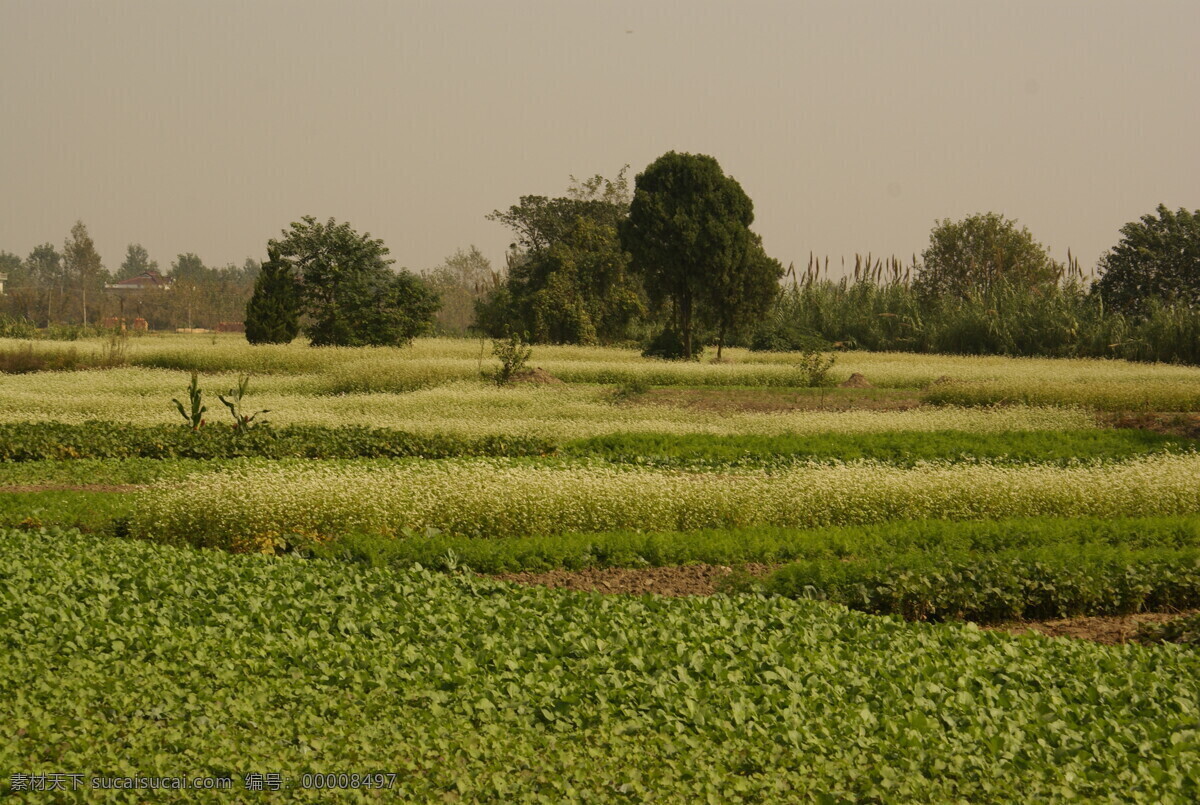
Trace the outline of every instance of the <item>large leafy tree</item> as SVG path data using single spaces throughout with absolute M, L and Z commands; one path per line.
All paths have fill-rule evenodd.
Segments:
M 506 211 L 495 211 L 488 218 L 509 226 L 517 237 L 508 254 L 508 280 L 476 305 L 476 327 L 499 337 L 506 329 L 527 333 L 532 341 L 575 344 L 608 343 L 627 338 L 631 327 L 646 313 L 640 281 L 628 271 L 629 257 L 620 244 L 617 227 L 628 211 L 629 192 L 624 167 L 613 181 L 598 175 L 582 182 L 574 180 L 564 197 L 525 196 Z
M 777 293 L 777 281 L 783 272 L 778 263 L 765 257 L 759 240 L 749 228 L 753 221 L 753 204 L 736 180 L 726 175 L 712 156 L 668 152 L 653 162 L 636 178 L 630 213 L 620 228 L 620 236 L 656 307 L 669 306 L 673 326 L 682 341 L 684 355 L 689 357 L 699 352 L 694 340 L 698 324 L 709 324 L 718 332 L 718 357 L 726 335 L 741 325 L 749 314 L 766 308 Z
M 922 263 L 914 285 L 922 298 L 965 297 L 987 293 L 1002 284 L 1025 287 L 1045 287 L 1054 285 L 1061 275 L 1062 266 L 1051 258 L 1043 245 L 1036 241 L 1027 229 L 997 213 L 971 215 L 959 221 L 943 220 L 938 222 L 931 232 L 929 245 L 922 255 Z
M 766 254 L 758 235 L 752 233 L 753 241 L 742 262 L 729 264 L 711 276 L 704 295 L 708 314 L 706 319 L 716 333 L 719 360 L 727 338 L 760 322 L 772 307 L 781 290 L 779 282 L 785 271 L 780 262 Z
M 302 311 L 309 317 L 303 329 L 314 346 L 400 345 L 429 330 L 438 305 L 437 295 L 418 279 L 405 270 L 393 272 L 388 249 L 382 240 L 355 231 L 348 222 L 338 223 L 333 217 L 323 224 L 311 216 L 306 216 L 283 232 L 284 237 L 268 244 L 289 267 L 299 284 Z
M 486 218 L 503 224 L 513 231 L 517 239 L 511 246 L 514 251 L 532 253 L 543 251 L 568 237 L 580 218 L 615 229 L 628 212 L 630 197 L 625 165 L 611 181 L 599 175 L 580 182 L 571 177 L 571 184 L 565 196 L 553 198 L 536 195 L 521 196 L 518 204 L 510 206 L 506 211 L 496 210 Z
M 246 307 L 245 316 L 245 335 L 250 344 L 265 344 L 290 343 L 299 332 L 299 291 L 296 279 L 288 265 L 280 260 L 277 250 L 269 249 L 267 262 L 263 264 L 255 282 L 254 291 Z
M 645 312 L 638 283 L 628 272 L 628 255 L 621 249 L 615 228 L 580 216 L 548 247 L 511 264 L 508 285 L 516 318 L 533 341 L 580 344 L 609 343 L 625 337 L 629 327 Z
M 1101 276 L 1094 287 L 1106 303 L 1120 309 L 1135 310 L 1151 299 L 1195 307 L 1200 305 L 1200 210 L 1190 212 L 1182 208 L 1174 213 L 1160 203 L 1153 215 L 1147 215 L 1122 227 L 1122 240 L 1099 259 Z

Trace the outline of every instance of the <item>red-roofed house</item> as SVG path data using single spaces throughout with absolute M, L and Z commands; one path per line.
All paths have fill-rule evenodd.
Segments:
M 105 285 L 105 290 L 125 291 L 169 290 L 173 282 L 172 278 L 162 276 L 156 271 L 150 270 L 136 276 Z

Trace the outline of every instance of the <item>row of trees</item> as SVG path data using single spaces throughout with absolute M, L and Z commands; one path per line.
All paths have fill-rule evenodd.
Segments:
M 940 221 L 931 233 L 930 244 L 916 268 L 915 289 L 926 299 L 953 297 L 961 298 L 988 293 L 1001 286 L 1047 291 L 1069 277 L 1064 265 L 1053 260 L 1043 245 L 1036 241 L 1027 229 L 995 213 L 974 215 L 959 221 Z M 1089 291 L 1109 306 L 1128 314 L 1145 309 L 1147 305 L 1180 305 L 1191 308 L 1200 307 L 1200 210 L 1192 212 L 1183 209 L 1173 212 L 1161 204 L 1154 213 L 1122 227 L 1120 242 L 1101 257 L 1098 264 L 1099 277 Z
M 131 244 L 119 272 L 106 272 L 82 222 L 75 225 L 61 252 L 45 243 L 24 259 L 0 253 L 0 270 L 9 273 L 8 313 L 36 321 L 93 322 L 106 315 L 143 315 L 156 326 L 205 326 L 245 318 L 248 339 L 256 343 L 290 341 L 302 330 L 314 345 L 401 344 L 422 333 L 512 335 L 543 343 L 641 345 L 658 357 L 695 357 L 707 343 L 716 345 L 718 358 L 730 343 L 776 349 L 818 338 L 866 346 L 864 338 L 901 348 L 914 332 L 949 332 L 927 324 L 937 317 L 1020 317 L 1004 310 L 1042 309 L 1040 300 L 1068 298 L 1095 323 L 1094 334 L 1115 332 L 1102 317 L 1120 315 L 1120 332 L 1133 332 L 1146 317 L 1167 315 L 1188 333 L 1192 316 L 1200 322 L 1200 211 L 1159 209 L 1122 228 L 1122 240 L 1099 260 L 1099 279 L 1088 286 L 1075 265 L 1063 266 L 1018 223 L 994 213 L 936 222 L 928 246 L 901 278 L 871 279 L 882 291 L 871 296 L 878 327 L 848 326 L 821 312 L 810 276 L 805 293 L 782 294 L 784 271 L 753 230 L 754 206 L 740 185 L 710 156 L 669 152 L 653 162 L 629 184 L 626 165 L 612 180 L 599 176 L 571 183 L 563 197 L 523 196 L 515 205 L 487 216 L 514 232 L 504 271 L 495 271 L 477 248 L 458 252 L 422 277 L 394 268 L 384 243 L 343 223 L 306 217 L 267 243 L 268 262 L 209 269 L 195 254 L 181 254 L 169 269 L 173 290 L 132 296 L 104 291 L 105 282 L 158 268 L 141 245 Z M 830 291 L 828 300 L 866 294 L 863 276 L 852 294 Z M 907 337 L 877 335 L 895 327 L 909 328 Z M 944 346 L 946 338 L 927 336 L 924 341 Z
M 511 331 L 525 332 L 533 341 L 580 344 L 649 341 L 648 353 L 665 357 L 694 357 L 709 333 L 719 356 L 727 341 L 738 338 L 775 301 L 784 269 L 765 253 L 760 237 L 750 229 L 754 219 L 752 202 L 736 180 L 726 175 L 713 157 L 669 152 L 645 168 L 630 191 L 624 168 L 613 181 L 597 176 L 583 182 L 574 180 L 564 197 L 526 196 L 506 211 L 495 211 L 488 217 L 509 227 L 517 237 L 508 254 L 508 275 L 477 304 L 476 327 L 495 337 Z
M 458 253 L 422 281 L 406 271 L 393 271 L 383 241 L 356 233 L 348 224 L 305 217 L 268 244 L 268 258 L 247 308 L 246 333 L 251 343 L 287 343 L 302 329 L 313 345 L 397 345 L 431 329 L 444 297 L 454 304 L 454 316 L 463 323 L 468 301 L 475 308 L 471 327 L 498 337 L 520 332 L 533 341 L 561 343 L 610 343 L 635 338 L 640 330 L 661 328 L 649 351 L 664 357 L 693 357 L 702 349 L 700 332 L 712 331 L 720 358 L 723 345 L 769 309 L 779 291 L 782 265 L 765 254 L 759 236 L 751 231 L 753 204 L 740 186 L 712 157 L 669 152 L 638 175 L 632 195 L 623 169 L 613 181 L 599 176 L 573 184 L 565 197 L 524 196 L 518 204 L 488 216 L 512 229 L 517 238 L 510 248 L 506 278 L 494 274 L 476 250 Z
M 152 328 L 211 327 L 222 321 L 239 321 L 260 268 L 258 262 L 248 257 L 242 266 L 208 267 L 195 253 L 180 254 L 162 274 L 170 281 L 171 290 L 113 291 L 104 286 L 148 272 L 159 272 L 159 266 L 140 243 L 130 244 L 119 268 L 110 271 L 104 264 L 83 221 L 75 223 L 60 249 L 50 242 L 35 247 L 24 259 L 13 253 L 0 251 L 0 273 L 6 274 L 5 293 L 0 299 L 0 315 L 45 326 L 56 324 L 94 325 L 109 317 L 146 318 Z
M 781 348 L 832 342 L 895 349 L 1106 355 L 1192 361 L 1200 351 L 1193 334 L 1200 326 L 1200 213 L 1162 207 L 1121 228 L 1121 240 L 1099 260 L 1097 281 L 1087 282 L 1076 262 L 1058 263 L 1027 229 L 996 212 L 936 222 L 927 248 L 900 274 L 884 277 L 869 270 L 851 280 L 820 280 L 816 295 L 811 276 L 804 291 L 781 292 L 779 264 L 763 252 L 760 239 L 750 229 L 754 209 L 742 190 L 710 157 L 668 153 L 639 174 L 631 193 L 623 170 L 613 182 L 597 176 L 585 183 L 574 182 L 564 198 L 522 197 L 519 204 L 489 217 L 511 227 L 518 238 L 510 249 L 508 277 L 477 303 L 476 327 L 496 337 L 510 330 L 527 332 L 534 341 L 565 343 L 649 342 L 648 355 L 695 356 L 699 343 L 726 344 Z M 1059 338 L 1047 335 L 1061 320 L 1030 328 L 1023 313 L 1035 310 L 1052 317 L 1070 308 L 1070 322 Z M 850 300 L 841 319 L 825 314 L 835 306 L 819 300 Z M 876 320 L 866 327 L 855 313 L 867 310 Z

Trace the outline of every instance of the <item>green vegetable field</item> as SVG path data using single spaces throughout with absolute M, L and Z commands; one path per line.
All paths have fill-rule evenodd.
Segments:
M 563 383 L 495 385 L 477 341 L 419 338 L 410 349 L 246 345 L 238 335 L 135 337 L 125 366 L 0 376 L 0 795 L 22 796 L 21 775 L 228 778 L 232 791 L 188 791 L 188 801 L 739 802 L 1194 802 L 1200 800 L 1200 658 L 1194 612 L 1200 609 L 1200 369 L 1146 363 L 846 352 L 836 356 L 835 383 L 861 372 L 870 388 L 804 388 L 792 355 L 728 349 L 723 363 L 653 361 L 625 348 L 535 347 L 531 363 Z M 239 429 L 218 399 L 247 375 L 255 426 Z M 701 594 L 675 595 L 652 580 L 693 569 L 719 580 Z M 78 790 L 54 800 L 143 802 L 145 791 Z M 191 371 L 207 405 L 199 430 L 184 422 Z M 588 581 L 602 572 L 649 582 L 624 595 Z M 331 773 L 384 783 L 331 790 L 314 784 Z M 251 790 L 250 779 L 279 774 L 280 790 Z M 1098 623 L 1125 630 L 1121 639 L 1101 639 Z M 567 588 L 535 584 L 545 574 Z

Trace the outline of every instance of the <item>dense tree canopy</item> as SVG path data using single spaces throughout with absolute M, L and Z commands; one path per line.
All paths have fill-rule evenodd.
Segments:
M 1152 299 L 1194 307 L 1200 306 L 1200 210 L 1190 212 L 1182 208 L 1174 213 L 1160 203 L 1154 215 L 1145 215 L 1138 221 L 1126 224 L 1121 230 L 1122 240 L 1102 257 L 1099 262 L 1100 276 L 1095 288 L 1106 304 L 1125 310 L 1136 310 Z
M 630 198 L 624 168 L 613 181 L 596 176 L 583 182 L 574 181 L 564 197 L 523 196 L 518 204 L 487 217 L 511 227 L 517 239 L 509 249 L 507 281 L 477 305 L 477 327 L 497 337 L 509 331 L 526 333 L 535 342 L 587 344 L 610 343 L 628 338 L 632 328 L 646 312 L 640 282 L 628 270 L 629 257 L 620 246 L 617 227 L 627 213 Z
M 382 240 L 371 238 L 369 233 L 359 234 L 346 222 L 338 223 L 332 218 L 323 224 L 310 215 L 293 222 L 282 239 L 270 241 L 268 245 L 291 270 L 299 285 L 302 311 L 309 317 L 303 328 L 313 346 L 401 345 L 430 329 L 438 304 L 437 295 L 420 280 L 404 270 L 393 272 L 388 249 Z
M 658 308 L 669 304 L 672 323 L 681 339 L 686 357 L 699 351 L 694 339 L 697 324 L 707 323 L 718 332 L 718 356 L 726 336 L 754 311 L 766 308 L 778 291 L 777 282 L 783 271 L 778 263 L 765 257 L 759 239 L 748 229 L 753 221 L 753 204 L 736 180 L 725 174 L 715 159 L 709 156 L 670 152 L 655 161 L 637 176 L 629 215 L 620 228 L 621 242 L 632 256 L 634 269 L 642 276 L 651 299 Z
M 127 253 L 120 267 L 114 276 L 114 280 L 121 280 L 137 276 L 149 271 L 157 271 L 158 263 L 150 258 L 149 254 L 145 247 L 137 243 L 130 243 L 127 248 Z
M 298 284 L 289 266 L 280 259 L 276 249 L 268 249 L 269 260 L 263 265 L 256 281 L 253 294 L 247 305 L 245 315 L 245 332 L 247 340 L 252 344 L 290 343 L 298 334 L 300 301 Z
M 925 298 L 956 296 L 964 298 L 972 294 L 985 293 L 1002 283 L 1023 287 L 1053 286 L 1061 276 L 1062 266 L 1051 259 L 1044 246 L 1037 242 L 1025 227 L 1018 229 L 1017 222 L 994 212 L 969 216 L 959 221 L 941 220 L 931 232 L 929 245 L 922 255 L 922 262 L 915 284 L 918 291 Z

